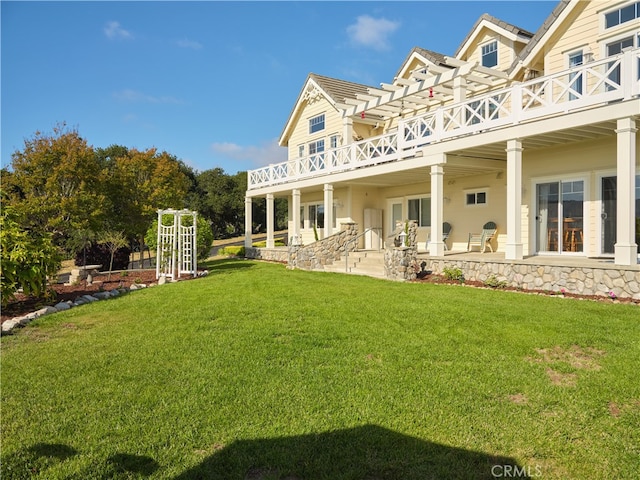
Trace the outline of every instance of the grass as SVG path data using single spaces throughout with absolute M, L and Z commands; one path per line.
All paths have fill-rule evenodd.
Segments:
M 2 478 L 56 479 L 163 478 L 172 479 L 417 479 L 514 477 L 580 479 L 636 478 L 640 468 L 640 383 L 636 372 L 640 361 L 640 311 L 637 306 L 599 303 L 443 285 L 395 283 L 363 277 L 286 270 L 282 265 L 227 259 L 209 264 L 209 277 L 145 290 L 43 318 L 1 342 Z

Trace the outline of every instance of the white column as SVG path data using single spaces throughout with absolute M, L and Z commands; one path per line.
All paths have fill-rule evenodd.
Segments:
M 274 194 L 266 194 L 266 226 L 267 230 L 266 247 L 269 248 L 274 248 Z
M 453 80 L 453 99 L 454 103 L 462 102 L 466 100 L 467 86 L 466 79 L 462 77 L 455 77 Z
M 246 195 L 245 200 L 245 249 L 252 248 L 252 198 Z
M 618 119 L 616 132 L 617 136 L 617 226 L 615 250 L 615 263 L 621 265 L 637 265 L 637 245 L 635 241 L 635 182 L 637 157 L 636 146 L 636 121 L 632 118 Z
M 507 208 L 506 228 L 507 232 L 507 241 L 505 255 L 505 259 L 510 260 L 519 260 L 523 259 L 523 250 L 521 221 L 522 185 L 522 142 L 518 139 L 512 139 L 507 142 L 507 196 L 506 200 Z
M 333 185 L 329 184 L 325 184 L 324 187 L 324 236 L 325 238 L 331 235 L 333 230 Z
M 290 236 L 292 241 L 292 243 L 296 243 L 300 237 L 300 226 L 301 222 L 300 213 L 300 190 L 294 189 L 292 192 L 292 231 Z
M 352 143 L 353 139 L 353 119 L 348 117 L 343 119 L 343 134 L 342 145 L 346 145 Z
M 442 238 L 443 208 L 443 177 L 444 173 L 442 164 L 431 165 L 431 229 L 429 247 L 429 254 L 433 256 L 443 256 L 445 245 Z

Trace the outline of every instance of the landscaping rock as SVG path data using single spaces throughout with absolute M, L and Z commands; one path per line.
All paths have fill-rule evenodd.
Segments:
M 58 311 L 62 311 L 70 309 L 72 307 L 66 302 L 61 302 L 57 304 L 53 307 Z
M 52 313 L 57 313 L 57 309 L 51 306 L 46 306 L 39 310 L 35 312 L 34 312 L 38 317 L 48 315 Z
M 91 295 L 83 295 L 82 298 L 86 300 L 86 301 L 90 303 L 93 302 L 98 301 L 100 300 L 96 297 Z

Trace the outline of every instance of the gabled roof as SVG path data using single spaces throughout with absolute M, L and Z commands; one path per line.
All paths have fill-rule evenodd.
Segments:
M 519 66 L 527 65 L 532 57 L 536 55 L 544 43 L 543 39 L 546 40 L 554 33 L 562 22 L 558 19 L 564 19 L 573 9 L 580 2 L 571 0 L 561 0 L 543 23 L 536 33 L 514 61 L 509 70 L 510 75 Z
M 460 45 L 454 55 L 457 59 L 467 50 L 484 27 L 491 29 L 497 33 L 513 40 L 518 40 L 522 42 L 528 42 L 534 35 L 533 33 L 521 28 L 503 21 L 485 13 L 481 15 Z
M 425 63 L 430 63 L 437 66 L 446 66 L 446 59 L 445 55 L 419 47 L 414 47 L 407 56 L 396 73 L 395 78 L 401 77 L 405 71 L 407 66 L 414 58 L 418 57 L 425 61 Z
M 323 95 L 336 110 L 340 110 L 345 105 L 345 99 L 356 99 L 356 94 L 366 94 L 371 87 L 370 86 L 310 73 L 307 78 L 300 92 L 279 139 L 279 146 L 285 146 L 289 134 L 295 123 L 295 119 L 303 107 L 306 100 L 307 92 L 315 91 L 313 92 Z

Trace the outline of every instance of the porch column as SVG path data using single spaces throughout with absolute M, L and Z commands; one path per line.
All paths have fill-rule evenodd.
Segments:
M 324 187 L 324 236 L 325 238 L 332 235 L 333 223 L 333 184 L 325 184 Z
M 292 231 L 292 243 L 297 244 L 300 238 L 300 225 L 301 221 L 300 216 L 300 190 L 294 189 L 292 192 Z
M 433 256 L 444 256 L 445 246 L 443 240 L 442 228 L 443 218 L 443 177 L 444 173 L 442 164 L 431 165 L 431 229 L 429 247 L 429 254 Z
M 244 244 L 246 249 L 252 248 L 252 198 L 248 196 L 245 196 L 245 239 Z
M 267 248 L 274 248 L 274 194 L 266 194 L 266 226 L 267 230 L 266 245 Z
M 342 145 L 346 145 L 352 142 L 353 136 L 353 119 L 348 117 L 343 119 L 343 132 Z
M 505 260 L 519 260 L 523 259 L 523 245 L 522 241 L 521 216 L 522 190 L 522 142 L 518 139 L 513 139 L 507 141 L 507 199 L 506 197 L 507 211 L 506 225 L 507 233 L 507 241 L 505 255 Z
M 621 265 L 637 265 L 637 245 L 635 241 L 635 182 L 637 157 L 636 146 L 636 121 L 630 117 L 617 120 L 617 138 L 617 224 L 615 250 L 615 263 Z
M 462 102 L 466 100 L 467 86 L 466 79 L 462 77 L 454 77 L 453 82 L 453 99 L 454 103 Z

